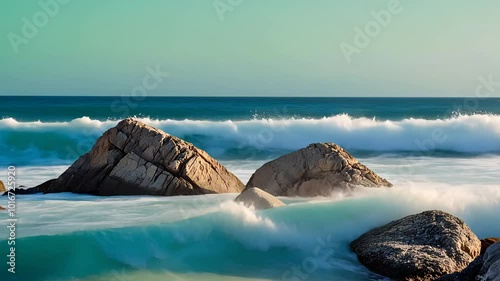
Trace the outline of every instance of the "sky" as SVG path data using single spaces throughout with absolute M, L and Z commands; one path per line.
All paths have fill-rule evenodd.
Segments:
M 472 96 L 480 76 L 500 81 L 500 1 L 364 0 L 335 1 L 331 0 L 141 0 L 7 0 L 0 2 L 0 95 L 137 95 L 141 93 L 153 96 L 355 96 L 437 97 Z

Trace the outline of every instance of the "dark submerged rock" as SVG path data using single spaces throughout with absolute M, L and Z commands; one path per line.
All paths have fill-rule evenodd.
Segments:
M 351 247 L 358 256 L 360 262 L 373 271 L 396 280 L 432 280 L 448 274 L 460 271 L 469 265 L 480 254 L 481 244 L 478 238 L 462 220 L 442 211 L 427 211 L 422 213 L 405 217 L 369 231 L 351 243 Z

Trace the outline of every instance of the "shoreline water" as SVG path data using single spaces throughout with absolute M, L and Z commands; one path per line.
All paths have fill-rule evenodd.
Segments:
M 280 274 L 287 271 L 290 263 L 300 264 L 302 260 L 310 256 L 316 238 L 333 235 L 336 254 L 331 263 L 326 263 L 323 268 L 311 273 L 308 280 L 328 280 L 331 276 L 348 280 L 377 280 L 375 275 L 360 265 L 348 246 L 350 241 L 368 230 L 404 216 L 430 209 L 441 209 L 462 218 L 480 238 L 495 236 L 500 230 L 492 225 L 500 211 L 500 188 L 496 183 L 496 165 L 488 158 L 471 159 L 447 158 L 436 159 L 424 157 L 416 161 L 412 159 L 414 173 L 405 175 L 406 180 L 396 180 L 396 176 L 401 177 L 396 168 L 403 159 L 393 158 L 388 159 L 380 158 L 359 159 L 380 174 L 394 181 L 395 187 L 388 189 L 366 189 L 349 196 L 334 194 L 329 198 L 279 198 L 289 204 L 288 209 L 251 212 L 232 205 L 231 201 L 238 194 L 208 195 L 207 201 L 188 197 L 163 197 L 135 196 L 101 197 L 63 193 L 57 194 L 19 196 L 19 211 L 22 218 L 18 241 L 20 245 L 29 245 L 30 253 L 41 254 L 49 250 L 38 245 L 49 243 L 59 243 L 75 235 L 84 239 L 81 243 L 99 243 L 94 250 L 102 251 L 102 257 L 108 260 L 101 273 L 81 272 L 80 280 L 103 280 L 114 274 L 125 272 L 127 276 L 158 278 L 168 276 L 178 276 L 179 280 L 195 280 L 205 272 L 213 278 L 239 274 L 226 271 L 216 265 L 212 269 L 192 267 L 193 275 L 184 273 L 186 265 L 170 265 L 176 255 L 208 255 L 209 253 L 196 253 L 194 246 L 181 253 L 186 244 L 194 243 L 200 247 L 205 243 L 223 243 L 217 247 L 236 247 L 239 253 L 252 253 L 248 267 L 258 266 L 256 259 L 271 259 L 280 261 L 268 275 L 254 278 L 239 276 L 245 280 L 281 280 Z M 55 177 L 68 166 L 19 168 L 19 179 L 31 173 L 30 182 Z M 237 170 L 240 166 L 237 161 L 222 162 L 244 181 L 250 176 L 254 169 L 262 164 L 262 160 L 247 164 L 246 169 Z M 128 252 L 128 246 L 119 245 L 117 241 L 129 244 L 136 240 L 146 250 L 140 250 L 135 247 Z M 59 276 L 65 280 L 63 272 L 56 271 L 42 271 L 40 276 Z M 56 257 L 64 252 L 57 247 L 51 247 L 52 255 Z M 178 246 L 161 245 L 174 238 Z M 482 170 L 482 177 L 471 182 L 471 175 L 476 175 Z M 108 247 L 125 249 L 117 253 L 107 251 Z M 154 255 L 164 267 L 158 264 L 149 264 Z M 131 261 L 132 256 L 143 260 L 139 265 Z M 127 240 L 133 231 L 142 236 Z M 304 243 L 302 249 L 297 251 L 295 243 Z M 18 266 L 30 268 L 31 264 L 21 262 Z M 432 167 L 429 160 L 437 160 Z M 285 257 L 279 249 L 286 249 Z M 100 220 L 96 220 L 94 214 L 99 214 Z M 298 218 L 308 216 L 307 220 Z M 200 233 L 193 236 L 188 233 Z M 227 262 L 221 257 L 220 262 Z
M 227 116 L 217 115 L 214 120 L 184 120 L 178 116 L 160 120 L 142 118 L 152 125 L 185 139 L 206 150 L 245 183 L 256 169 L 269 160 L 315 141 L 340 142 L 361 162 L 394 184 L 394 188 L 361 190 L 348 195 L 337 192 L 326 198 L 281 198 L 288 206 L 273 210 L 253 211 L 231 202 L 237 194 L 230 194 L 175 198 L 142 196 L 101 197 L 66 193 L 18 196 L 19 226 L 17 236 L 19 255 L 29 259 L 16 260 L 18 268 L 30 269 L 18 276 L 18 280 L 34 280 L 30 274 L 36 274 L 38 280 L 64 281 L 75 280 L 87 281 L 132 278 L 139 279 L 210 280 L 238 278 L 245 280 L 285 280 L 306 275 L 287 275 L 293 266 L 304 269 L 303 262 L 314 255 L 317 239 L 331 239 L 335 254 L 326 262 L 319 262 L 304 280 L 385 280 L 361 265 L 348 246 L 351 241 L 368 230 L 404 216 L 431 209 L 440 209 L 462 218 L 480 238 L 499 235 L 500 230 L 494 223 L 500 210 L 500 189 L 497 169 L 500 165 L 498 119 L 500 115 L 476 113 L 427 120 L 412 117 L 390 120 L 343 114 L 323 118 L 293 117 L 268 119 L 256 118 L 240 121 L 225 121 Z M 13 164 L 10 159 L 16 159 L 18 184 L 30 187 L 59 176 L 76 158 L 90 149 L 98 137 L 117 121 L 83 118 L 67 119 L 59 122 L 0 119 L 0 146 L 7 152 L 0 156 L 0 166 Z M 448 139 L 431 147 L 425 141 L 437 129 L 444 129 Z M 5 246 L 3 228 L 0 232 L 0 251 Z M 60 267 L 54 267 L 52 261 L 57 261 Z
M 79 276 L 85 280 L 95 280 L 90 275 L 100 275 L 96 280 L 115 273 L 124 271 L 134 276 L 167 276 L 171 274 L 183 276 L 185 271 L 210 273 L 214 276 L 238 275 L 238 272 L 227 272 L 221 264 L 231 264 L 227 256 L 232 250 L 249 257 L 241 266 L 258 269 L 268 268 L 269 275 L 262 280 L 281 280 L 279 276 L 289 268 L 289 263 L 300 265 L 302 260 L 312 255 L 316 238 L 330 236 L 335 250 L 332 260 L 316 271 L 311 272 L 309 280 L 327 280 L 335 277 L 350 280 L 374 280 L 367 277 L 375 276 L 359 264 L 348 248 L 349 242 L 370 229 L 407 215 L 430 209 L 442 209 L 462 218 L 480 238 L 494 236 L 500 232 L 500 228 L 491 223 L 500 211 L 500 187 L 494 186 L 465 185 L 433 186 L 423 182 L 410 187 L 399 186 L 389 189 L 368 189 L 347 197 L 340 194 L 327 198 L 298 199 L 280 198 L 289 205 L 281 209 L 254 212 L 231 202 L 237 194 L 209 195 L 201 201 L 191 197 L 161 197 L 139 196 L 98 197 L 86 195 L 68 194 L 27 195 L 19 197 L 19 208 L 22 219 L 18 240 L 18 255 L 30 256 L 29 260 L 19 261 L 18 268 L 48 268 L 38 272 L 39 276 L 51 276 L 52 280 L 64 280 L 65 273 L 42 262 L 41 255 L 48 255 L 71 269 L 71 276 Z M 69 252 L 78 252 L 77 245 L 93 245 L 92 257 L 98 253 L 97 261 L 104 266 L 101 272 L 93 271 L 97 264 L 88 267 L 86 272 L 79 272 L 61 258 Z M 209 265 L 191 264 L 197 258 L 203 260 L 203 256 L 216 262 Z M 258 264 L 258 260 L 275 263 L 272 268 Z M 225 249 L 219 258 L 214 257 L 218 249 Z M 176 264 L 180 256 L 187 264 Z M 257 280 L 260 273 L 247 280 Z M 184 277 L 178 280 L 198 280 Z M 75 260 L 85 257 L 73 256 Z M 95 214 L 101 218 L 96 221 Z

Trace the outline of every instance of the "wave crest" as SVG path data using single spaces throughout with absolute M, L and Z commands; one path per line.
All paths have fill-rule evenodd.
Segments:
M 136 118 L 141 121 L 191 142 L 218 157 L 226 157 L 240 159 L 256 156 L 256 150 L 267 156 L 276 151 L 281 152 L 295 150 L 315 142 L 334 142 L 352 151 L 389 152 L 408 151 L 413 152 L 438 150 L 459 153 L 500 153 L 500 115 L 477 114 L 469 115 L 460 115 L 450 118 L 433 120 L 409 118 L 396 121 L 371 119 L 363 117 L 357 118 L 344 114 L 334 116 L 321 118 L 257 119 L 236 121 L 184 120 L 158 120 L 147 118 Z M 14 153 L 5 155 L 11 159 L 36 158 L 51 158 L 73 160 L 90 149 L 97 138 L 106 130 L 116 125 L 116 120 L 101 121 L 84 117 L 65 122 L 21 122 L 11 118 L 0 119 L 0 149 Z

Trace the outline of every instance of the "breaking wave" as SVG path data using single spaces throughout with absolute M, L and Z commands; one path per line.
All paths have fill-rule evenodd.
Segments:
M 278 155 L 286 151 L 298 149 L 314 142 L 334 142 L 351 151 L 359 151 L 385 153 L 390 152 L 418 152 L 441 151 L 451 153 L 500 154 L 500 115 L 486 114 L 460 115 L 451 118 L 430 120 L 409 118 L 396 121 L 365 118 L 354 118 L 346 114 L 342 114 L 323 118 L 256 119 L 239 121 L 183 120 L 158 120 L 146 118 L 137 118 L 141 121 L 191 142 L 217 157 L 236 159 Z M 31 165 L 35 161 L 47 162 L 51 159 L 72 161 L 78 156 L 88 151 L 99 136 L 106 130 L 116 125 L 118 120 L 101 121 L 83 117 L 65 122 L 20 122 L 11 118 L 0 119 L 0 149 L 4 152 L 0 161 L 5 164 L 11 158 Z

